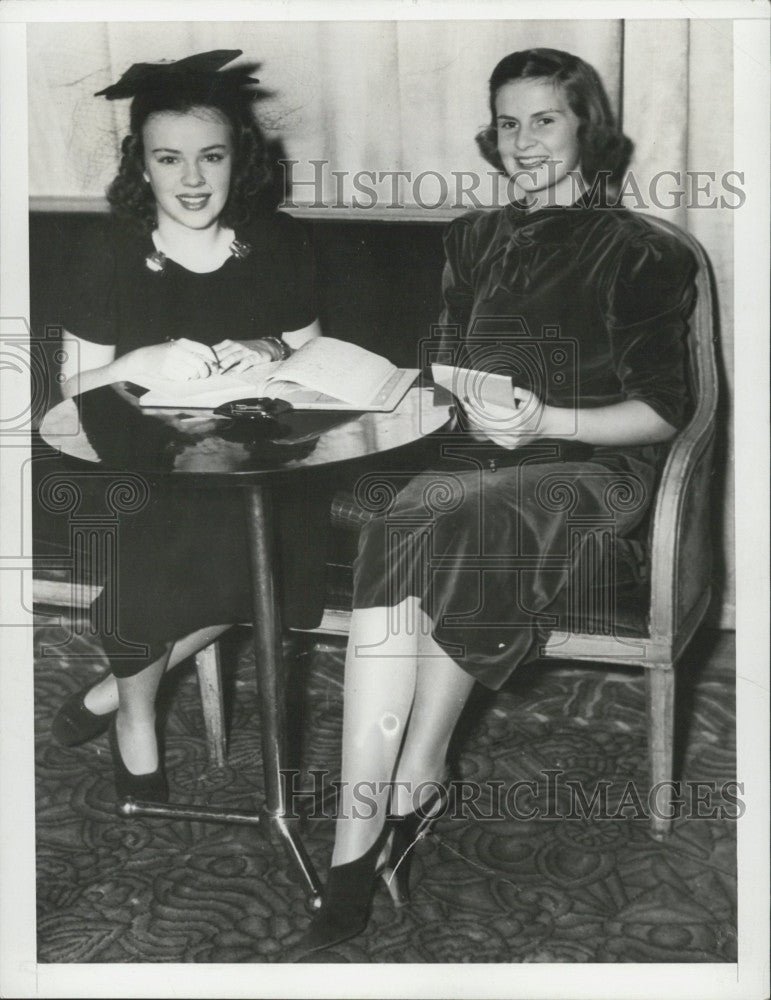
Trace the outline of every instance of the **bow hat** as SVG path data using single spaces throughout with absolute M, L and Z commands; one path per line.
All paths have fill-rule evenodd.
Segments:
M 97 92 L 94 96 L 103 96 L 109 100 L 125 99 L 186 83 L 210 81 L 220 85 L 226 83 L 238 88 L 250 83 L 259 83 L 258 79 L 249 76 L 247 68 L 235 68 L 224 73 L 217 72 L 223 67 L 242 54 L 242 50 L 214 50 L 192 55 L 179 60 L 153 63 L 136 63 L 131 65 L 117 82 Z

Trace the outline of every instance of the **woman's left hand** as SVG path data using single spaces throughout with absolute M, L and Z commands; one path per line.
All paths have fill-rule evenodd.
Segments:
M 219 360 L 219 373 L 226 373 L 236 375 L 273 361 L 273 353 L 269 345 L 261 347 L 259 341 L 253 341 L 250 345 L 229 340 L 225 340 L 213 347 Z
M 548 434 L 546 427 L 548 415 L 552 408 L 547 406 L 533 393 L 527 390 L 513 387 L 512 405 L 506 406 L 467 398 L 462 401 L 463 408 L 472 436 L 479 440 L 488 440 L 511 451 Z

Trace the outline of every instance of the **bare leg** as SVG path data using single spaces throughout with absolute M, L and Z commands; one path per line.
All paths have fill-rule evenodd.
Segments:
M 346 660 L 343 721 L 342 784 L 332 861 L 322 909 L 316 914 L 301 945 L 300 956 L 306 956 L 357 935 L 365 928 L 378 858 L 386 862 L 392 849 L 384 829 L 393 779 L 402 746 L 413 744 L 407 778 L 442 778 L 447 742 L 474 682 L 437 647 L 419 636 L 428 625 L 414 596 L 391 608 L 358 609 L 353 613 Z M 402 896 L 401 880 L 392 878 L 392 893 Z M 413 739 L 409 733 L 425 724 L 428 733 Z M 421 705 L 416 704 L 416 690 L 421 691 Z M 393 830 L 394 836 L 403 836 L 401 828 Z M 419 650 L 425 650 L 425 659 L 419 657 Z M 437 708 L 428 707 L 435 699 Z
M 206 645 L 219 635 L 228 626 L 214 626 L 196 632 L 170 646 L 166 653 L 139 673 L 125 678 L 114 678 L 117 696 L 116 733 L 121 756 L 128 770 L 134 774 L 146 774 L 155 771 L 158 766 L 158 750 L 155 723 L 156 716 L 155 705 L 158 687 L 164 672 Z
M 342 750 L 342 785 L 332 861 L 333 867 L 346 864 L 361 856 L 376 840 L 384 824 L 388 802 L 387 783 L 391 781 L 408 720 L 415 691 L 417 659 L 417 635 L 410 623 L 415 621 L 417 599 L 409 598 L 394 608 L 355 609 L 352 617 L 345 668 Z M 355 796 L 357 791 L 376 803 L 374 810 Z
M 230 627 L 229 625 L 217 625 L 207 627 L 196 631 L 174 643 L 164 669 L 169 670 L 204 648 Z M 110 673 L 100 683 L 89 690 L 84 699 L 85 707 L 94 714 L 99 715 L 115 711 L 118 707 L 118 688 L 115 677 Z
M 382 607 L 353 610 L 345 667 L 342 751 L 342 783 L 331 868 L 326 882 L 323 906 L 314 916 L 295 957 L 300 959 L 362 933 L 366 925 L 379 860 L 384 864 L 390 854 L 385 827 L 391 779 L 405 731 L 414 694 L 416 677 L 417 636 L 410 624 L 417 603 L 413 597 L 392 608 Z
M 168 652 L 139 673 L 129 677 L 116 679 L 119 703 L 116 719 L 116 733 L 121 756 L 128 770 L 134 774 L 145 774 L 155 771 L 158 766 L 158 751 L 155 727 L 155 704 L 158 685 L 167 665 L 169 656 Z
M 449 743 L 459 717 L 475 684 L 475 679 L 461 669 L 438 645 L 430 634 L 430 620 L 420 611 L 423 623 L 420 633 L 417 679 L 411 717 L 395 774 L 396 790 L 392 810 L 395 814 L 404 815 L 418 808 L 422 800 L 431 795 L 431 785 L 427 787 L 418 801 L 412 797 L 415 791 L 422 783 L 440 781 L 445 777 L 446 758 Z
M 415 598 L 409 598 L 393 609 L 381 608 L 354 611 L 347 653 L 344 698 L 342 781 L 340 813 L 336 826 L 333 865 L 344 864 L 363 854 L 376 839 L 382 827 L 388 804 L 388 788 L 378 789 L 393 780 L 406 784 L 398 786 L 394 811 L 407 814 L 421 804 L 412 800 L 412 794 L 419 784 L 443 779 L 448 745 L 458 719 L 475 683 L 434 641 L 430 633 L 431 624 Z M 365 805 L 354 794 L 356 787 L 377 804 L 375 810 Z

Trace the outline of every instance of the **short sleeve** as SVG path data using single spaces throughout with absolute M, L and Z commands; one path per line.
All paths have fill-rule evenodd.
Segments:
M 440 319 L 441 326 L 459 326 L 461 336 L 465 333 L 470 320 L 473 304 L 473 285 L 471 277 L 471 257 L 470 242 L 472 233 L 470 219 L 464 216 L 454 220 L 448 227 L 444 235 L 445 262 L 442 279 L 443 310 Z
M 652 230 L 635 236 L 623 250 L 610 297 L 607 318 L 613 361 L 625 398 L 644 401 L 669 423 L 678 428 L 685 423 L 688 400 L 685 366 L 685 340 L 688 319 L 695 300 L 695 260 L 689 249 L 670 236 Z
M 118 253 L 113 228 L 108 222 L 92 231 L 89 226 L 85 239 L 73 251 L 68 269 L 69 279 L 66 284 L 66 291 L 59 304 L 58 320 L 65 329 L 79 338 L 99 344 L 114 345 L 118 340 L 117 278 L 116 267 Z
M 316 289 L 316 272 L 313 249 L 307 230 L 301 223 L 285 213 L 277 212 L 273 217 L 270 252 L 274 274 L 275 287 L 282 290 L 278 320 L 282 332 L 289 332 L 307 327 L 317 318 L 318 312 Z

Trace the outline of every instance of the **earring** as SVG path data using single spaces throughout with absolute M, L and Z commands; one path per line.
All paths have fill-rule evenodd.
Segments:
M 142 177 L 143 175 L 143 180 L 148 184 L 150 183 L 150 179 L 148 173 L 144 170 Z

